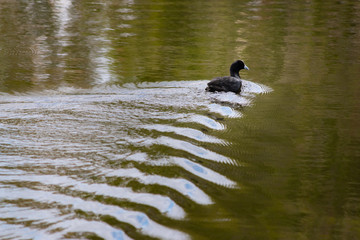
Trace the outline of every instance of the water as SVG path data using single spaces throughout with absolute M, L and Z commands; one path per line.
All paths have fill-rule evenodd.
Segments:
M 54 0 L 50 1 L 2 1 L 0 5 L 1 32 L 0 45 L 0 239 L 360 239 L 360 104 L 359 100 L 360 78 L 360 3 L 355 1 L 239 1 L 86 1 Z M 207 82 L 214 77 L 227 75 L 229 66 L 235 59 L 243 59 L 251 71 L 241 71 L 244 86 L 241 96 L 230 93 L 213 94 L 204 92 Z

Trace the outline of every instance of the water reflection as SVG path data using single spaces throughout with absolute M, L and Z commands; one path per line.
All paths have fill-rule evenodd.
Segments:
M 121 178 L 121 179 L 126 178 L 134 178 L 139 180 L 143 184 L 149 185 L 150 184 L 162 185 L 173 189 L 177 191 L 183 195 L 188 197 L 195 202 L 199 204 L 212 204 L 210 197 L 188 180 L 184 179 L 178 179 L 170 178 L 154 175 L 146 175 L 137 169 L 133 168 L 127 168 L 125 169 L 120 169 L 112 171 L 108 173 L 103 173 L 107 176 L 111 176 Z
M 230 239 L 234 238 L 267 239 L 324 239 L 331 238 L 358 239 L 359 213 L 359 120 L 360 113 L 359 102 L 360 4 L 355 1 L 238 1 L 147 1 L 143 0 L 99 1 L 50 0 L 46 1 L 1 1 L 0 10 L 0 128 L 0 239 L 7 239 L 131 239 Z M 228 65 L 236 59 L 244 59 L 252 70 L 244 73 L 243 94 L 212 94 L 203 92 L 207 82 L 215 76 L 228 75 Z
M 1 188 L 6 200 L 15 210 L 14 218 L 25 212 L 30 213 L 34 209 L 21 207 L 20 201 L 30 202 L 34 205 L 46 205 L 46 209 L 52 209 L 54 204 L 59 208 L 67 205 L 67 217 L 55 210 L 51 216 L 38 219 L 30 214 L 27 219 L 19 219 L 19 224 L 38 221 L 46 223 L 45 231 L 41 230 L 38 235 L 44 234 L 43 238 L 57 238 L 71 234 L 90 232 L 106 239 L 126 239 L 127 235 L 114 225 L 98 221 L 96 216 L 110 216 L 123 223 L 130 224 L 142 234 L 163 239 L 189 239 L 188 234 L 164 226 L 152 220 L 160 218 L 154 212 L 149 216 L 139 209 L 154 209 L 163 217 L 182 221 L 187 216 L 183 207 L 186 202 L 197 205 L 210 205 L 215 204 L 200 181 L 207 182 L 230 188 L 238 188 L 237 184 L 220 173 L 212 166 L 215 162 L 219 166 L 229 164 L 239 166 L 239 162 L 209 149 L 210 145 L 227 147 L 230 143 L 212 135 L 210 130 L 221 131 L 227 128 L 220 120 L 237 110 L 217 102 L 227 102 L 237 106 L 245 102 L 249 105 L 263 87 L 248 81 L 244 88 L 244 96 L 237 96 L 231 93 L 217 94 L 209 94 L 204 91 L 207 81 L 176 81 L 167 82 L 115 85 L 99 85 L 91 89 L 81 89 L 66 87 L 21 95 L 3 95 L 0 104 L 2 123 L 2 133 L 0 140 L 3 150 L 0 177 Z M 179 167 L 187 173 L 183 177 L 176 174 L 167 174 L 168 169 Z M 5 222 L 11 225 L 10 216 L 4 215 Z M 143 169 L 151 165 L 155 172 Z M 78 211 L 82 213 L 79 218 L 72 215 Z M 205 115 L 217 116 L 219 121 Z M 8 231 L 11 237 L 18 236 Z M 170 189 L 172 194 L 166 194 Z

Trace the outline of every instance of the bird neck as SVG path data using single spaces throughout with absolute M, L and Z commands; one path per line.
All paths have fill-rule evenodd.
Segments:
M 235 65 L 233 63 L 230 67 L 230 76 L 237 78 L 241 79 L 240 78 L 239 71 L 241 70 Z
M 239 72 L 230 71 L 230 75 L 233 77 L 241 79 L 240 78 Z

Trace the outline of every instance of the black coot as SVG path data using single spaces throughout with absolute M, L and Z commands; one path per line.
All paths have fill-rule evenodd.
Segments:
M 242 82 L 240 77 L 239 72 L 241 69 L 245 69 L 249 70 L 249 69 L 244 63 L 242 60 L 238 60 L 231 64 L 230 69 L 230 76 L 223 77 L 219 77 L 215 78 L 207 84 L 208 86 L 205 91 L 214 92 L 233 92 L 238 94 L 241 90 Z

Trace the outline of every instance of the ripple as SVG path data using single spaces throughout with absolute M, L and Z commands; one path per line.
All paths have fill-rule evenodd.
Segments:
M 202 125 L 208 128 L 215 130 L 225 130 L 226 126 L 225 128 L 224 124 L 220 123 L 217 121 L 213 119 L 206 116 L 200 115 L 193 115 L 186 118 L 179 120 L 179 122 L 194 122 Z
M 60 238 L 59 234 L 49 233 L 46 230 L 34 229 L 30 227 L 18 224 L 16 224 L 6 223 L 0 220 L 0 238 L 3 239 L 29 239 L 50 240 L 55 240 Z M 14 216 L 15 219 L 18 216 Z
M 250 93 L 261 94 L 265 94 L 273 91 L 273 89 L 267 86 L 262 84 L 256 83 L 246 80 L 242 80 L 243 86 L 243 92 L 241 93 Z
M 255 97 L 272 89 L 245 80 L 242 94 L 222 93 L 211 94 L 204 91 L 207 81 L 175 81 L 118 85 L 101 84 L 91 89 L 81 89 L 66 86 L 44 91 L 2 96 L 0 100 L 0 142 L 2 149 L 0 164 L 0 188 L 1 192 L 0 213 L 0 238 L 25 239 L 59 239 L 69 235 L 90 233 L 105 239 L 128 239 L 135 227 L 138 235 L 162 239 L 189 239 L 187 234 L 168 226 L 168 220 L 186 222 L 189 209 L 187 204 L 206 207 L 217 206 L 216 198 L 208 194 L 214 191 L 203 186 L 240 189 L 239 184 L 219 172 L 225 167 L 241 167 L 237 161 L 227 156 L 227 148 L 233 144 L 223 137 L 228 130 L 228 119 L 242 118 L 242 108 L 251 106 Z M 112 217 L 113 221 L 101 221 L 106 216 Z M 121 224 L 130 225 L 131 229 L 123 228 Z M 172 199 L 171 190 L 177 198 Z M 148 188 L 157 193 L 148 192 Z
M 198 157 L 200 157 L 207 160 L 211 160 L 217 162 L 233 164 L 237 164 L 231 159 L 220 154 L 211 151 L 205 148 L 197 146 L 191 143 L 184 141 L 180 140 L 176 140 L 168 137 L 161 137 L 157 139 L 156 140 L 156 144 L 161 144 L 179 150 L 185 151 L 189 153 Z
M 151 147 L 150 146 L 154 145 L 160 145 L 168 147 L 177 150 L 183 151 L 188 153 L 194 156 L 204 159 L 217 162 L 230 164 L 237 165 L 237 163 L 231 159 L 227 157 L 217 153 L 211 151 L 205 148 L 197 146 L 189 142 L 175 139 L 168 137 L 162 136 L 155 139 L 139 138 L 141 139 L 128 139 L 128 142 L 134 145 Z
M 173 157 L 168 160 L 183 168 L 193 174 L 201 178 L 213 183 L 231 188 L 233 188 L 237 187 L 237 183 L 218 173 L 197 163 L 191 161 L 187 159 L 177 157 Z
M 239 112 L 230 107 L 221 105 L 222 104 L 217 104 L 211 103 L 213 104 L 208 105 L 210 111 L 213 112 L 218 113 L 223 116 L 229 117 L 236 118 L 242 117 L 242 114 Z M 223 102 L 224 104 L 224 101 Z
M 104 172 L 104 175 L 109 176 L 114 176 L 124 178 L 124 177 L 129 178 L 135 178 L 139 181 L 144 184 L 155 184 L 165 186 L 173 189 L 177 191 L 183 195 L 188 197 L 195 202 L 199 204 L 205 204 L 205 205 L 213 203 L 210 198 L 210 197 L 188 180 L 184 179 L 176 179 L 170 178 L 154 175 L 146 175 L 138 170 L 134 168 L 130 169 L 129 168 L 125 169 L 119 169 L 108 172 L 108 171 Z
M 116 229 L 110 226 L 105 223 L 96 221 L 90 221 L 82 219 L 71 219 L 73 220 L 68 220 L 60 222 L 56 224 L 49 228 L 50 231 L 53 231 L 60 228 L 60 229 L 64 229 L 61 233 L 63 236 L 69 233 L 83 232 L 87 232 L 94 233 L 98 236 L 104 239 L 123 240 L 133 239 L 129 237 L 121 230 Z
M 5 176 L 0 176 L 0 181 L 5 182 L 13 181 L 16 182 L 18 181 L 27 182 L 41 183 L 45 185 L 55 185 L 68 188 L 74 190 L 89 193 L 91 194 L 112 197 L 140 204 L 148 205 L 157 209 L 161 212 L 165 214 L 169 217 L 176 219 L 181 219 L 185 217 L 185 213 L 182 208 L 175 203 L 170 198 L 159 195 L 147 193 L 140 193 L 134 192 L 129 188 L 120 187 L 116 187 L 110 186 L 106 184 L 90 184 L 78 181 L 75 180 L 66 176 L 44 175 L 9 175 Z
M 175 165 L 180 167 L 197 177 L 216 184 L 230 188 L 237 188 L 237 183 L 220 174 L 215 171 L 204 166 L 191 160 L 185 158 L 177 157 L 173 157 L 161 158 L 157 160 L 151 158 L 148 154 L 139 152 L 137 153 L 131 154 L 125 157 L 126 160 L 133 161 L 140 163 L 148 164 L 154 166 L 164 166 Z M 153 161 L 149 161 L 150 158 Z
M 55 203 L 64 207 L 66 206 L 70 206 L 75 210 L 80 210 L 86 212 L 90 212 L 99 215 L 106 215 L 111 216 L 121 222 L 124 222 L 130 224 L 141 231 L 145 235 L 167 239 L 188 239 L 187 235 L 179 231 L 168 228 L 157 223 L 152 220 L 145 214 L 141 212 L 127 210 L 117 206 L 107 205 L 93 201 L 87 201 L 77 197 L 73 197 L 39 190 L 34 190 L 23 188 L 12 189 L 8 188 L 1 188 L 1 191 L 10 197 L 6 199 L 14 201 L 21 199 L 25 200 L 29 199 L 46 204 L 53 204 Z M 13 218 L 20 215 L 21 216 L 21 221 L 26 221 L 37 222 L 41 221 L 52 225 L 51 229 L 55 229 L 59 227 L 59 222 L 63 222 L 70 216 L 60 216 L 61 213 L 52 209 L 51 211 L 45 210 L 24 208 L 17 206 L 11 206 L 11 208 L 7 205 L 5 209 L 0 206 L 1 218 Z M 107 232 L 114 232 L 121 233 L 126 236 L 122 231 L 110 228 Z M 34 200 L 29 196 L 37 196 Z M 68 228 L 67 232 L 72 232 L 72 230 Z M 92 230 L 88 229 L 87 232 L 93 232 Z M 98 232 L 94 232 L 98 235 L 101 236 Z M 104 227 L 104 222 L 100 225 Z M 99 223 L 92 222 L 95 224 L 99 224 Z
M 151 125 L 147 125 L 141 126 L 141 128 L 149 130 L 155 130 L 159 132 L 170 132 L 196 140 L 200 142 L 214 143 L 225 144 L 225 141 L 212 136 L 210 136 L 198 130 L 191 128 L 178 127 L 160 124 L 153 124 Z

